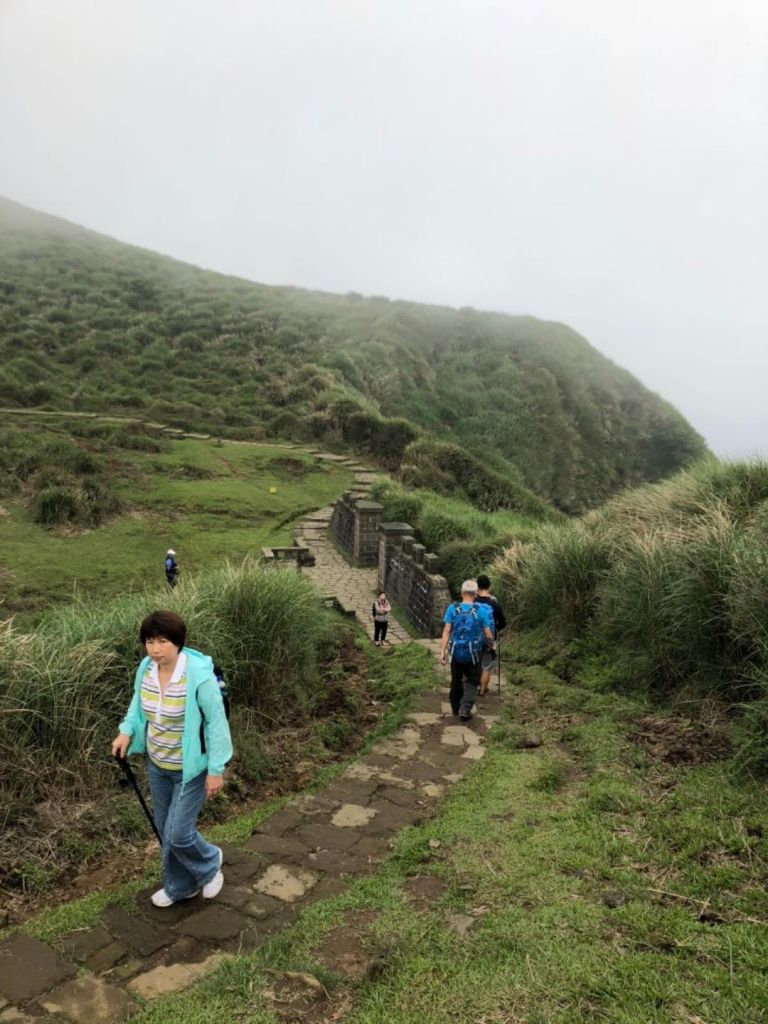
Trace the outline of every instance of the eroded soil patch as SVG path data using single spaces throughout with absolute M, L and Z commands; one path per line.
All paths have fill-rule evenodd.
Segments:
M 345 916 L 343 922 L 327 934 L 315 957 L 318 962 L 332 972 L 353 980 L 358 980 L 366 976 L 370 971 L 378 953 L 375 943 L 371 940 L 370 933 L 371 926 L 378 916 L 374 910 L 349 911 Z
M 415 909 L 423 911 L 433 909 L 435 905 L 448 891 L 448 884 L 441 879 L 432 875 L 408 877 L 403 886 L 403 890 L 409 902 Z
M 722 759 L 732 754 L 732 743 L 724 728 L 690 720 L 681 716 L 649 716 L 636 717 L 631 738 L 636 742 L 644 745 L 652 757 L 670 764 L 698 764 Z

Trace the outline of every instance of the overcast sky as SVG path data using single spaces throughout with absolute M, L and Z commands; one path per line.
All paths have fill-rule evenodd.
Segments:
M 565 321 L 679 407 L 721 455 L 768 453 L 768 9 L 766 0 L 172 0 L 0 0 L 0 194 L 108 234 L 200 265 L 262 281 L 487 308 Z

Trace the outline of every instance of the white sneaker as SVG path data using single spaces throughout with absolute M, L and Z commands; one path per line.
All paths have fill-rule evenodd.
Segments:
M 223 862 L 223 852 L 220 847 L 218 850 L 218 871 L 211 881 L 204 886 L 202 890 L 202 895 L 204 899 L 211 899 L 216 897 L 222 889 L 224 882 L 224 877 L 221 869 Z
M 151 902 L 157 907 L 165 908 L 173 905 L 175 901 L 169 897 L 164 888 L 163 888 L 155 892 L 151 897 Z
M 164 888 L 154 893 L 151 898 L 151 902 L 157 907 L 166 908 L 178 902 L 170 898 Z M 199 890 L 190 896 L 184 899 L 194 899 L 198 894 Z

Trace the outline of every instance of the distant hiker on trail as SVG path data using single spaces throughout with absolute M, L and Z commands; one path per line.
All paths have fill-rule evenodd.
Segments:
M 176 553 L 173 549 L 168 549 L 166 554 L 164 563 L 166 578 L 169 587 L 172 591 L 176 585 L 180 571 L 175 557 Z
M 112 755 L 122 759 L 129 755 L 146 753 L 155 824 L 162 839 L 163 887 L 150 898 L 156 907 L 167 907 L 201 893 L 204 899 L 213 899 L 223 887 L 222 850 L 206 841 L 197 830 L 197 819 L 204 800 L 213 797 L 223 789 L 225 766 L 232 756 L 231 737 L 222 696 L 211 658 L 185 645 L 186 625 L 179 615 L 171 611 L 155 611 L 142 621 L 139 636 L 147 654 L 136 670 L 133 699 L 112 746 Z
M 373 604 L 372 609 L 372 613 L 374 621 L 374 643 L 378 646 L 383 646 L 385 641 L 388 628 L 388 616 L 391 611 L 391 607 L 384 592 L 382 592 Z
M 475 602 L 479 584 L 473 580 L 466 580 L 462 585 L 461 602 L 450 604 L 443 619 L 445 624 L 440 644 L 440 661 L 443 666 L 446 662 L 446 652 L 450 649 L 451 671 L 450 701 L 453 714 L 465 722 L 470 719 L 477 694 L 482 668 L 481 663 L 484 646 L 494 647 L 493 616 L 489 605 Z
M 477 604 L 484 604 L 490 607 L 493 615 L 494 625 L 494 637 L 498 640 L 502 631 L 506 628 L 507 622 L 498 600 L 491 592 L 491 581 L 487 575 L 480 575 L 477 580 L 478 590 L 476 600 Z M 498 655 L 498 651 L 487 646 L 484 649 L 481 663 L 482 667 L 479 695 L 484 696 L 488 691 L 492 669 Z

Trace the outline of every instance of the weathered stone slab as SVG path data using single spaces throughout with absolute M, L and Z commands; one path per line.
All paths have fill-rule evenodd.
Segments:
M 83 975 L 66 982 L 48 994 L 38 999 L 40 1006 L 51 1013 L 60 1015 L 77 1024 L 108 1024 L 125 1020 L 140 1009 L 127 993 L 115 986 L 109 984 L 102 979 Z
M 23 1003 L 38 996 L 76 974 L 75 965 L 62 959 L 52 948 L 36 939 L 23 935 L 18 935 L 0 944 L 0 994 L 13 1003 Z
M 62 953 L 66 958 L 82 963 L 99 950 L 111 944 L 113 940 L 111 935 L 104 927 L 98 926 L 84 930 L 77 931 L 65 936 L 61 943 Z
M 228 953 L 215 953 L 199 963 L 182 963 L 158 966 L 132 979 L 128 984 L 128 988 L 144 999 L 151 1000 L 161 996 L 184 990 L 216 969 L 225 960 L 230 958 Z
M 481 743 L 481 737 L 470 728 L 460 725 L 449 725 L 444 728 L 441 735 L 441 742 L 448 746 L 452 746 L 463 747 L 467 745 L 477 745 Z
M 122 906 L 112 904 L 104 910 L 103 918 L 105 925 L 116 939 L 126 944 L 143 956 L 149 956 L 172 941 L 172 937 L 169 932 L 164 935 L 157 928 L 143 920 L 128 913 Z
M 284 807 L 269 817 L 258 826 L 257 832 L 269 834 L 275 836 L 282 836 L 286 832 L 297 827 L 303 823 L 304 819 L 303 813 L 295 807 Z
M 338 808 L 340 802 L 322 792 L 311 794 L 301 794 L 295 798 L 294 803 L 295 808 L 304 816 L 314 818 L 325 815 Z
M 486 748 L 479 746 L 470 746 L 461 754 L 462 758 L 475 761 L 483 758 L 486 753 Z
M 422 792 L 415 790 L 409 790 L 398 787 L 385 787 L 377 793 L 378 799 L 386 800 L 400 807 L 411 809 L 418 810 L 424 807 L 426 803 Z
M 376 758 L 382 755 L 394 758 L 399 761 L 407 760 L 415 756 L 423 742 L 422 737 L 418 729 L 408 726 L 389 738 L 382 740 L 373 747 L 371 753 Z
M 331 877 L 340 877 L 344 875 L 361 875 L 369 873 L 370 867 L 368 859 L 364 857 L 358 857 L 355 852 L 349 852 L 325 849 L 309 854 L 309 863 L 311 867 Z
M 385 835 L 379 836 L 370 836 L 364 835 L 354 847 L 354 857 L 366 857 L 370 862 L 377 862 L 384 859 L 391 852 L 391 841 L 389 837 Z
M 280 864 L 272 864 L 254 886 L 256 892 L 269 896 L 287 903 L 293 903 L 301 899 L 316 885 L 317 876 L 309 871 Z
M 422 791 L 426 796 L 432 800 L 434 800 L 442 798 L 445 792 L 445 787 L 441 785 L 433 783 L 428 783 L 422 787 Z
M 437 712 L 414 712 L 407 715 L 407 720 L 419 726 L 425 726 L 435 724 L 441 721 L 442 717 L 442 714 Z
M 242 908 L 243 912 L 259 921 L 264 921 L 278 913 L 285 905 L 278 900 L 261 894 L 252 894 L 251 899 Z
M 310 849 L 331 849 L 342 850 L 347 849 L 357 841 L 359 836 L 356 831 L 346 828 L 338 828 L 333 825 L 318 823 L 304 826 L 298 830 L 297 835 Z
M 401 767 L 399 774 L 402 779 L 423 783 L 440 779 L 445 770 L 444 766 L 432 764 L 422 760 L 414 760 Z
M 345 803 L 335 813 L 331 819 L 331 824 L 339 828 L 357 828 L 365 826 L 375 817 L 377 812 L 373 809 L 351 803 Z
M 216 942 L 235 937 L 246 928 L 248 921 L 246 917 L 226 907 L 213 905 L 208 907 L 184 921 L 179 927 L 178 931 L 182 934 L 207 941 Z
M 0 1012 L 0 1024 L 45 1024 L 45 1019 L 41 1020 L 39 1016 L 34 1017 L 27 1014 L 14 1007 L 10 1006 Z M 47 1018 L 49 1021 L 53 1018 Z
M 372 767 L 364 762 L 356 762 L 348 767 L 343 774 L 342 778 L 347 779 L 364 781 L 373 780 L 377 774 Z
M 357 781 L 344 779 L 339 779 L 331 783 L 325 793 L 341 803 L 354 803 L 365 807 L 379 786 L 377 778 L 370 779 Z
M 244 844 L 245 848 L 255 851 L 269 857 L 276 857 L 289 862 L 303 861 L 308 853 L 308 848 L 307 844 L 294 837 L 279 837 L 256 833 Z
M 96 974 L 102 973 L 111 969 L 128 954 L 129 950 L 127 946 L 123 943 L 115 940 L 93 954 L 85 963 L 86 968 Z
M 390 803 L 382 801 L 373 805 L 379 813 L 365 829 L 365 834 L 370 836 L 391 834 L 415 822 L 416 816 L 412 810 L 398 807 Z

